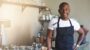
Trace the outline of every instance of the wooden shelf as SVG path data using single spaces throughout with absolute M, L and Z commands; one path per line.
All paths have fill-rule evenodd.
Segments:
M 4 3 L 11 4 L 23 6 L 28 7 L 26 6 L 33 7 L 34 7 L 42 9 L 47 8 L 46 6 L 41 6 L 32 4 L 20 3 L 12 2 L 6 1 L 1 2 Z

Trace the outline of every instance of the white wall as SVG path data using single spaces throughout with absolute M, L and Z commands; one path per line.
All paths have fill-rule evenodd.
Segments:
M 58 15 L 58 7 L 60 3 L 64 1 L 69 3 L 71 6 L 71 16 L 75 18 L 81 23 L 83 24 L 89 20 L 89 5 L 88 1 L 90 0 L 45 0 L 46 3 L 48 7 L 50 7 L 53 14 Z M 81 20 L 81 18 L 82 18 L 82 19 Z M 82 21 L 83 21 L 83 22 L 82 23 Z
M 5 27 L 6 32 L 5 30 L 6 33 L 3 35 L 4 38 L 5 36 L 7 40 L 8 40 L 7 44 L 11 44 L 14 45 L 12 44 L 19 45 L 30 45 L 33 39 L 32 39 L 34 35 L 34 34 L 38 33 L 38 32 L 40 29 L 40 23 L 38 22 L 39 12 L 39 8 L 35 7 L 30 7 L 28 6 L 24 7 L 23 12 L 22 10 L 22 6 L 13 4 L 6 3 L 2 3 L 2 5 L 0 5 L 0 23 L 3 19 L 3 22 L 5 20 L 10 22 L 9 25 L 11 26 Z M 34 2 L 30 0 L 3 0 L 6 1 L 13 2 L 17 3 L 15 2 L 19 3 L 20 2 L 24 4 L 30 4 L 38 5 L 42 4 L 37 1 L 37 3 Z M 8 36 L 6 37 L 5 34 L 6 35 Z

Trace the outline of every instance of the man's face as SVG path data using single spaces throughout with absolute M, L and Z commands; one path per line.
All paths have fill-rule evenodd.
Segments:
M 61 10 L 59 7 L 59 12 L 62 17 L 67 18 L 70 12 L 70 8 L 69 5 L 64 5 L 64 6 Z

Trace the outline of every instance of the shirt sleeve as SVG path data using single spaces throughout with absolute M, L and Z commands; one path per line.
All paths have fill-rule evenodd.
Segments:
M 57 23 L 56 20 L 57 19 L 53 19 L 49 22 L 48 29 L 53 30 L 55 29 L 55 24 Z
M 78 31 L 80 29 L 80 25 L 77 21 L 73 19 L 72 21 L 74 28 L 75 31 Z

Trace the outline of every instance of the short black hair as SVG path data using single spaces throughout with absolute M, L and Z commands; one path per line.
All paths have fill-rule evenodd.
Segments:
M 65 5 L 69 5 L 67 2 L 63 2 L 59 5 L 59 9 L 62 9 Z
M 80 25 L 80 27 L 83 27 L 83 25 Z

